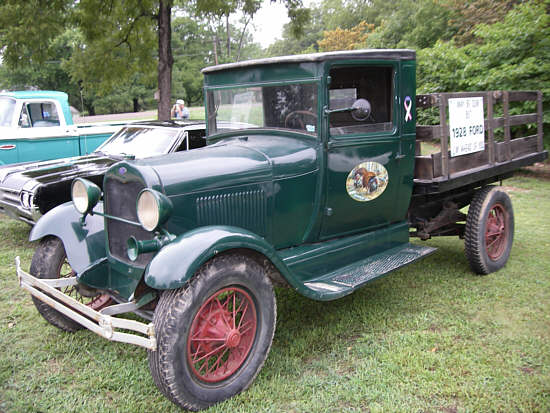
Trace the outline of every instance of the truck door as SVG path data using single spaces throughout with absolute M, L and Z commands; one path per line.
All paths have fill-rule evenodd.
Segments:
M 336 65 L 331 67 L 327 81 L 327 103 L 325 123 L 328 137 L 327 142 L 326 200 L 320 238 L 325 239 L 381 227 L 404 219 L 403 208 L 395 208 L 397 189 L 404 173 L 400 167 L 400 138 L 398 116 L 399 111 L 398 82 L 398 62 L 392 62 L 375 64 L 371 62 L 364 64 Z
M 18 140 L 17 144 L 18 156 L 18 162 L 53 159 L 72 156 L 79 155 L 79 143 L 75 128 L 71 126 L 67 126 L 60 106 L 58 102 L 53 100 L 33 100 L 23 103 L 19 117 L 18 128 Z

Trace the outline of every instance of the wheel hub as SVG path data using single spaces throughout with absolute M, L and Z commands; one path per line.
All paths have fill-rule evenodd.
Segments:
M 241 336 L 238 330 L 231 330 L 227 336 L 226 341 L 226 345 L 230 348 L 234 348 L 238 346 L 240 342 L 241 338 Z

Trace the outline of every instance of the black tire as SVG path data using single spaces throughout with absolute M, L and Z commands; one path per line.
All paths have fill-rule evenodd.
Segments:
M 479 190 L 474 196 L 470 205 L 466 221 L 465 236 L 465 252 L 471 268 L 476 274 L 485 275 L 494 272 L 504 267 L 509 258 L 513 242 L 514 232 L 514 215 L 511 200 L 505 192 L 495 186 L 488 186 Z
M 246 256 L 234 254 L 226 254 L 215 258 L 204 265 L 186 286 L 176 290 L 165 291 L 161 296 L 154 315 L 154 322 L 157 341 L 157 350 L 148 352 L 149 364 L 153 380 L 162 393 L 178 406 L 191 410 L 200 410 L 231 397 L 248 388 L 262 367 L 271 347 L 276 321 L 276 304 L 272 285 L 261 265 Z M 219 327 L 227 328 L 232 325 L 233 329 L 224 335 L 216 335 Z M 214 341 L 212 334 L 219 339 Z M 226 366 L 223 370 L 220 362 Z M 200 361 L 204 356 L 206 361 Z
M 57 237 L 49 236 L 41 240 L 33 256 L 30 268 L 30 273 L 38 278 L 47 279 L 54 279 L 73 276 L 74 274 L 67 261 L 65 249 L 61 240 Z M 40 314 L 51 324 L 65 331 L 74 332 L 83 328 L 80 324 L 65 316 L 42 301 L 34 297 L 32 297 L 35 306 Z M 82 297 L 74 286 L 63 288 L 64 293 L 98 310 L 112 302 L 107 296 L 99 296 L 95 298 Z

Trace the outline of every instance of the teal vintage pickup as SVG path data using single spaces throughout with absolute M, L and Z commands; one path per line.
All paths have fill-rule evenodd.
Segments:
M 121 125 L 106 124 L 102 125 L 74 125 L 66 93 L 54 91 L 18 91 L 0 93 L 0 165 L 33 161 L 46 160 L 72 156 L 84 155 L 93 151 L 104 141 L 119 129 Z

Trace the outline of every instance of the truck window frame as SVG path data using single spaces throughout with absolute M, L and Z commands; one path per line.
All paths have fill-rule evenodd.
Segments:
M 51 128 L 57 128 L 66 126 L 65 114 L 62 109 L 60 102 L 54 99 L 26 99 L 22 102 L 19 111 L 19 115 L 17 119 L 17 124 L 19 127 L 27 129 L 32 128 L 42 128 L 46 127 Z M 37 104 L 41 105 L 48 104 L 52 105 L 56 112 L 57 116 L 57 123 L 53 123 L 49 125 L 35 125 L 36 121 L 40 121 L 44 119 L 33 120 L 30 112 L 29 111 L 29 105 L 37 105 Z M 21 117 L 24 111 L 28 119 L 28 126 L 21 126 Z M 43 111 L 44 107 L 41 107 L 41 111 Z
M 288 134 L 293 135 L 297 134 L 312 139 L 321 140 L 322 118 L 322 105 L 321 101 L 324 91 L 324 87 L 320 77 L 313 78 L 283 81 L 268 81 L 219 86 L 209 86 L 205 88 L 206 125 L 207 139 L 217 139 L 223 136 L 228 136 L 240 134 L 244 131 L 248 133 L 264 133 L 268 131 L 286 135 Z M 297 129 L 287 128 L 281 128 L 270 126 L 266 126 L 219 131 L 212 127 L 212 123 L 213 117 L 210 113 L 216 113 L 216 110 L 209 110 L 209 105 L 213 104 L 213 100 L 208 98 L 209 93 L 219 90 L 242 89 L 258 87 L 273 87 L 295 85 L 301 85 L 299 84 L 316 86 L 317 101 L 316 108 L 316 123 L 314 132 L 308 132 Z M 219 122 L 227 122 L 220 119 Z
M 391 85 L 391 91 L 388 96 L 391 106 L 390 110 L 391 118 L 390 120 L 391 126 L 388 130 L 378 130 L 353 133 L 354 132 L 337 134 L 331 133 L 330 114 L 324 114 L 324 123 L 327 136 L 329 141 L 339 141 L 354 140 L 364 138 L 384 137 L 393 136 L 397 133 L 399 122 L 398 123 L 399 81 L 399 77 L 398 62 L 386 61 L 367 61 L 329 62 L 325 67 L 324 95 L 326 109 L 331 110 L 330 103 L 330 89 L 331 83 L 334 81 L 331 76 L 331 71 L 335 69 L 346 68 L 357 68 L 361 67 L 376 68 L 387 68 L 391 69 L 390 79 Z

